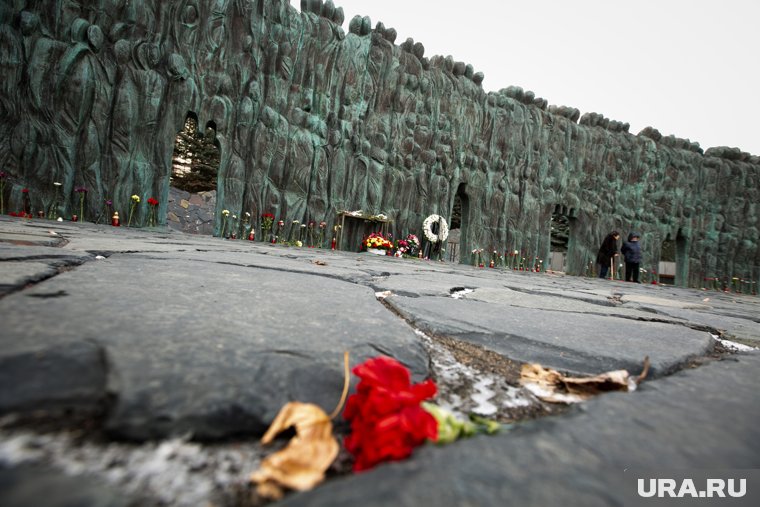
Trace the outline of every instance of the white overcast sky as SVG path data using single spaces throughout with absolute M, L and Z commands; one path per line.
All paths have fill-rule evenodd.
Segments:
M 630 123 L 633 134 L 651 125 L 662 133 L 698 141 L 704 150 L 712 146 L 733 146 L 760 156 L 760 0 L 436 0 L 332 0 L 345 11 L 344 30 L 354 15 L 370 15 L 373 28 L 379 20 L 398 31 L 397 45 L 409 37 L 425 45 L 425 56 L 450 55 L 485 73 L 484 88 L 488 92 L 514 85 L 533 91 L 551 104 L 573 106 L 584 112 L 598 112 L 612 119 Z M 291 0 L 291 4 L 300 10 L 300 0 Z

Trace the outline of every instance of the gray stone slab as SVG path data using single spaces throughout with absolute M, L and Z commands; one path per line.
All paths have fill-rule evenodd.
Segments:
M 677 300 L 677 299 L 643 295 L 633 294 L 628 295 L 624 295 L 620 298 L 623 304 L 633 302 L 638 303 L 643 306 L 651 305 L 672 308 L 699 310 L 709 309 L 711 307 L 705 304 L 681 301 Z
M 657 308 L 656 312 L 662 315 L 668 316 L 684 320 L 694 324 L 700 324 L 714 329 L 722 334 L 724 338 L 731 340 L 735 340 L 755 346 L 760 345 L 760 324 L 754 320 L 737 316 L 729 316 L 714 312 L 697 311 L 688 309 L 672 308 Z M 639 308 L 652 310 L 652 307 L 642 306 Z
M 353 364 L 380 353 L 394 356 L 411 368 L 418 380 L 428 374 L 427 355 L 412 330 L 377 301 L 372 289 L 327 277 L 243 267 L 226 263 L 117 254 L 105 260 L 94 261 L 31 288 L 0 300 L 0 313 L 5 318 L 0 333 L 0 355 L 8 365 L 27 357 L 31 351 L 43 350 L 64 343 L 96 342 L 104 351 L 108 368 L 108 388 L 116 400 L 106 425 L 113 434 L 128 438 L 145 439 L 190 433 L 200 438 L 216 438 L 238 433 L 261 433 L 284 403 L 291 400 L 317 403 L 330 412 L 339 399 L 343 383 L 342 358 L 344 349 L 351 352 Z M 40 300 L 35 294 L 65 291 L 62 297 Z
M 7 293 L 31 283 L 35 283 L 53 276 L 57 273 L 57 269 L 45 263 L 39 262 L 26 262 L 11 261 L 7 262 L 0 262 L 0 295 Z
M 26 466 L 10 469 L 0 467 L 0 504 L 6 507 L 29 507 L 34 506 L 43 507 L 125 507 L 136 505 L 135 499 L 127 497 L 117 490 L 86 476 L 70 476 L 52 468 L 41 466 Z
M 0 216 L 0 224 L 2 224 L 2 229 L 0 229 L 0 245 L 29 246 L 37 245 L 42 246 L 58 247 L 63 245 L 67 241 L 63 237 L 56 233 L 50 232 L 53 230 L 47 225 L 52 225 L 56 222 L 40 221 L 4 221 Z
M 713 343 L 710 333 L 690 329 L 679 325 L 651 322 L 639 322 L 607 316 L 562 312 L 537 308 L 523 308 L 476 301 L 426 297 L 412 298 L 393 296 L 385 300 L 415 326 L 429 333 L 457 338 L 478 344 L 515 360 L 533 362 L 576 373 L 596 374 L 606 370 L 625 369 L 638 373 L 645 356 L 650 356 L 653 376 L 669 373 L 692 357 L 702 355 L 712 347 Z
M 628 505 L 623 490 L 635 488 L 636 477 L 623 470 L 642 469 L 650 470 L 753 469 L 760 467 L 760 405 L 758 401 L 757 379 L 760 374 L 760 354 L 739 356 L 737 361 L 716 362 L 695 370 L 686 370 L 665 379 L 645 383 L 634 393 L 607 394 L 590 401 L 563 418 L 544 419 L 492 437 L 483 436 L 442 447 L 428 445 L 418 449 L 409 460 L 380 466 L 370 471 L 330 482 L 312 491 L 289 496 L 281 506 L 369 506 L 470 505 L 482 507 L 513 505 L 541 506 L 554 505 L 587 506 Z
M 106 368 L 102 349 L 92 342 L 82 341 L 66 343 L 53 343 L 49 346 L 24 352 L 0 354 L 0 403 L 0 414 L 15 412 L 33 412 L 43 408 L 49 411 L 77 411 L 91 414 L 103 409 L 106 401 Z M 23 334 L 19 333 L 16 338 L 23 341 Z
M 655 319 L 651 312 L 642 311 L 613 304 L 602 304 L 590 303 L 586 301 L 572 296 L 560 297 L 554 294 L 548 295 L 542 292 L 527 293 L 507 288 L 478 288 L 469 293 L 461 296 L 465 299 L 474 300 L 508 306 L 527 308 L 599 315 L 607 315 L 616 317 L 650 321 Z M 684 324 L 684 320 L 664 317 L 658 320 Z

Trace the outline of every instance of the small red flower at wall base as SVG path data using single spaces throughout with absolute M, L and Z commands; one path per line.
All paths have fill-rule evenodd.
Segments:
M 424 443 L 427 439 L 436 440 L 438 429 L 436 419 L 421 407 L 419 403 L 436 395 L 436 384 L 429 380 L 412 386 L 409 371 L 396 360 L 388 357 L 378 357 L 366 361 L 353 369 L 353 373 L 361 379 L 357 387 L 357 392 L 348 399 L 343 416 L 351 425 L 351 434 L 344 439 L 345 448 L 355 456 L 354 471 L 367 470 L 384 461 L 404 459 L 410 455 L 415 447 Z

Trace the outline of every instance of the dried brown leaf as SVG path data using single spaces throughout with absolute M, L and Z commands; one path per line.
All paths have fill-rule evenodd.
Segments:
M 649 358 L 645 357 L 642 374 L 633 379 L 626 370 L 615 370 L 591 377 L 578 378 L 565 376 L 555 370 L 545 368 L 538 364 L 526 364 L 522 366 L 520 382 L 535 395 L 544 401 L 556 403 L 573 403 L 582 401 L 606 391 L 625 391 L 634 390 L 637 384 L 646 377 L 649 367 Z
M 532 383 L 540 385 L 544 387 L 553 387 L 560 383 L 562 378 L 561 374 L 555 370 L 543 368 L 540 364 L 534 363 L 530 364 L 523 364 L 521 371 L 521 384 Z
M 607 391 L 629 391 L 629 373 L 625 370 L 616 370 L 591 377 L 579 378 L 567 377 L 563 377 L 562 383 L 570 394 L 574 394 L 586 399 Z
M 260 495 L 270 498 L 281 498 L 283 487 L 301 491 L 311 489 L 323 480 L 325 472 L 337 457 L 339 446 L 332 433 L 332 423 L 327 414 L 317 405 L 291 401 L 282 408 L 261 440 L 263 444 L 269 443 L 281 432 L 291 427 L 295 428 L 296 434 L 284 449 L 266 457 L 262 462 L 259 469 L 250 476 L 251 481 L 257 484 L 257 491 Z
M 637 385 L 641 383 L 644 379 L 645 380 L 648 374 L 650 367 L 650 361 L 649 356 L 645 356 L 642 372 L 636 377 L 635 381 Z

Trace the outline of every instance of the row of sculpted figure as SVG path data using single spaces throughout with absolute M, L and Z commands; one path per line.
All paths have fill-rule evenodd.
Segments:
M 736 149 L 712 148 L 704 152 L 691 140 L 662 135 L 651 127 L 633 136 L 627 124 L 567 106 L 549 105 L 547 100 L 514 85 L 489 94 L 482 88 L 483 74 L 450 56 L 426 56 L 424 45 L 410 38 L 396 45 L 396 31 L 363 15 L 352 18 L 344 29 L 345 12 L 330 1 L 304 0 L 300 14 L 286 0 L 171 0 L 64 0 L 43 2 L 5 2 L 0 7 L 0 137 L 0 163 L 11 176 L 6 202 L 19 202 L 22 187 L 32 188 L 33 205 L 50 201 L 54 182 L 62 183 L 63 213 L 71 212 L 76 186 L 88 187 L 88 208 L 95 210 L 105 198 L 126 210 L 131 195 L 159 197 L 159 218 L 165 217 L 175 138 L 189 112 L 197 116 L 200 129 L 213 126 L 221 152 L 217 189 L 217 217 L 222 209 L 259 214 L 270 211 L 287 220 L 334 220 L 337 211 L 358 209 L 392 216 L 395 235 L 419 231 L 422 220 L 433 212 L 449 218 L 457 193 L 468 200 L 466 242 L 471 248 L 526 249 L 538 256 L 548 256 L 551 212 L 558 206 L 574 210 L 572 265 L 582 266 L 609 229 L 636 229 L 655 258 L 663 238 L 681 236 L 691 270 L 754 273 L 758 276 L 757 210 L 760 160 Z M 148 212 L 141 207 L 135 221 L 143 224 Z

